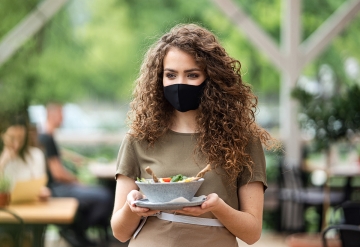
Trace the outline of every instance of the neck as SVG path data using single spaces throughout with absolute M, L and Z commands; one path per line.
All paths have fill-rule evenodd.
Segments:
M 50 122 L 46 122 L 45 128 L 45 132 L 48 134 L 53 135 L 56 129 L 56 127 Z
M 173 119 L 173 123 L 170 128 L 172 130 L 176 132 L 183 133 L 195 133 L 196 131 L 196 123 L 195 118 L 197 114 L 197 110 L 191 110 L 193 111 L 183 112 L 175 111 L 174 114 Z

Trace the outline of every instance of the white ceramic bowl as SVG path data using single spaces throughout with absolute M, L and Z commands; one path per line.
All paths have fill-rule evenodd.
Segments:
M 140 190 L 146 197 L 150 202 L 168 202 L 172 200 L 177 198 L 182 197 L 190 201 L 198 190 L 202 184 L 205 178 L 202 178 L 197 181 L 188 182 L 184 182 L 154 183 L 150 183 L 135 181 L 138 186 Z M 152 179 L 147 179 L 148 181 L 152 181 Z

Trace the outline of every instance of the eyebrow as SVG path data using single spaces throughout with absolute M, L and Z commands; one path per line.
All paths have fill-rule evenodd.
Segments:
M 202 71 L 201 69 L 197 68 L 193 68 L 191 69 L 186 70 L 183 72 L 189 73 L 187 72 Z M 165 68 L 164 71 L 177 72 L 176 70 L 169 68 Z

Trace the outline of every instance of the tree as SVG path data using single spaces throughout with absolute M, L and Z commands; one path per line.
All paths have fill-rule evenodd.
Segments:
M 2 113 L 18 111 L 16 112 L 25 112 L 32 99 L 32 93 L 36 83 L 37 74 L 33 69 L 37 59 L 37 55 L 41 49 L 43 37 L 43 33 L 41 32 L 23 46 L 20 51 L 16 54 L 4 65 L 0 69 L 0 108 Z M 0 15 L 3 16 L 0 27 L 0 37 L 4 36 L 9 31 L 36 6 L 38 0 L 30 0 L 25 3 L 18 1 L 16 5 L 13 0 L 3 0 L 0 9 Z

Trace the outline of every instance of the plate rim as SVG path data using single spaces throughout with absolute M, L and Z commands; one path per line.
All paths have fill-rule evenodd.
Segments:
M 140 207 L 152 209 L 157 210 L 166 210 L 166 206 L 169 206 L 169 210 L 174 209 L 174 207 L 178 207 L 180 208 L 188 206 L 197 206 L 202 204 L 206 200 L 206 196 L 204 195 L 200 195 L 202 196 L 193 197 L 192 200 L 195 198 L 199 200 L 198 201 L 180 202 L 162 202 L 152 203 L 147 200 L 146 198 L 138 200 L 134 202 L 135 205 Z M 147 205 L 142 204 L 145 203 L 146 204 L 146 200 L 148 202 L 150 202 Z M 138 203 L 139 203 L 143 205 L 138 205 Z

